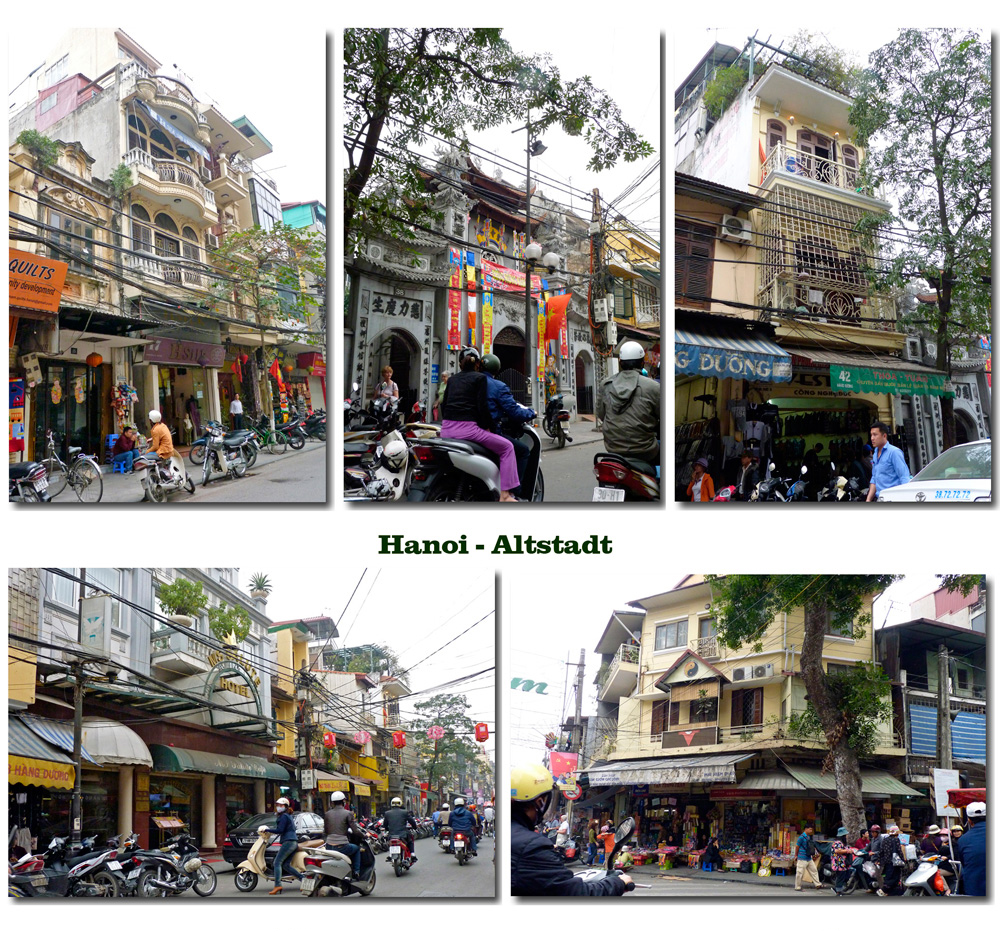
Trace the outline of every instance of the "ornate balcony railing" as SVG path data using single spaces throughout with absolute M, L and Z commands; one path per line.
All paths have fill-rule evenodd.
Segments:
M 691 650 L 706 659 L 714 659 L 720 657 L 717 637 L 714 635 L 700 638 L 692 639 L 690 643 Z
M 862 191 L 860 187 L 860 170 L 856 167 L 848 166 L 780 142 L 769 151 L 761 170 L 761 183 L 768 177 L 777 173 L 807 178 L 838 188 L 872 196 L 870 192 Z
M 136 165 L 156 173 L 160 181 L 167 183 L 178 183 L 190 188 L 198 194 L 207 207 L 216 210 L 215 194 L 202 183 L 194 166 L 182 161 L 155 159 L 142 149 L 134 148 L 128 151 L 125 158 L 125 164 L 130 166 Z

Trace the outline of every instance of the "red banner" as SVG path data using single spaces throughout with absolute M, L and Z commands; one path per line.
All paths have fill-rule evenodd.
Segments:
M 484 275 L 488 275 L 491 287 L 496 290 L 525 293 L 525 276 L 523 272 L 494 263 L 483 259 L 481 263 Z M 537 295 L 541 289 L 541 277 L 532 274 L 531 281 L 532 292 Z
M 462 282 L 462 270 L 459 249 L 452 247 L 450 251 L 450 262 L 452 270 L 449 282 L 448 303 L 449 315 L 448 338 L 448 345 L 450 350 L 457 350 L 461 348 L 462 340 L 460 319 L 462 300 L 461 288 Z
M 550 770 L 554 777 L 558 776 L 565 773 L 572 773 L 578 768 L 578 757 L 577 753 L 550 752 Z

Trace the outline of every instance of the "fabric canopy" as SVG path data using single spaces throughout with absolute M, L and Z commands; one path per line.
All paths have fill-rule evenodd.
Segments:
M 154 744 L 149 746 L 153 761 L 152 766 L 154 770 L 162 772 L 183 772 L 187 771 L 248 777 L 262 779 L 289 780 L 288 771 L 278 764 L 254 757 L 236 757 L 210 752 Z
M 986 802 L 986 788 L 961 788 L 959 789 L 948 789 L 948 796 L 949 804 L 957 808 L 966 807 L 971 803 L 976 802 Z
M 134 102 L 136 108 L 159 125 L 164 131 L 168 132 L 188 148 L 198 153 L 204 160 L 209 161 L 211 157 L 207 149 L 182 131 L 168 120 L 163 118 L 157 113 L 148 108 L 138 101 Z
M 734 754 L 699 755 L 658 759 L 648 759 L 616 762 L 597 766 L 586 771 L 591 786 L 688 783 L 692 782 L 735 783 L 735 763 L 750 758 L 754 754 L 738 753 Z
M 72 789 L 75 781 L 75 770 L 72 760 L 60 750 L 43 740 L 15 716 L 9 716 L 8 741 L 8 784 L 32 785 L 60 789 Z
M 65 764 L 72 764 L 72 758 L 47 742 L 43 740 L 15 716 L 8 716 L 8 753 L 22 757 Z
M 93 760 L 100 764 L 116 764 L 152 766 L 153 762 L 149 750 L 139 736 L 124 724 L 103 718 L 87 717 L 83 719 L 82 744 Z
M 791 356 L 773 341 L 759 336 L 741 336 L 692 332 L 677 329 L 675 333 L 675 372 L 679 374 L 742 379 L 753 381 L 786 382 L 792 380 Z
M 883 771 L 871 769 L 862 769 L 860 773 L 862 784 L 862 794 L 867 795 L 889 795 L 922 796 L 920 792 L 910 787 Z M 832 772 L 823 774 L 819 767 L 785 765 L 785 769 L 800 785 L 800 789 L 813 790 L 835 793 L 837 788 L 835 776 Z
M 20 718 L 33 732 L 45 741 L 62 749 L 72 756 L 74 752 L 74 728 L 73 721 L 42 718 L 29 713 L 23 713 Z M 90 763 L 99 764 L 88 752 L 86 745 L 82 749 L 82 758 Z

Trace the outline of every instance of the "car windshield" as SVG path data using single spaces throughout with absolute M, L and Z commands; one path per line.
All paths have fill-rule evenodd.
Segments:
M 991 443 L 980 444 L 956 446 L 946 451 L 934 460 L 914 477 L 914 481 L 952 481 L 974 479 L 991 479 Z
M 248 819 L 231 831 L 243 833 L 246 832 L 255 833 L 259 827 L 264 826 L 273 830 L 276 824 L 276 815 L 273 813 L 266 813 L 256 815 Z

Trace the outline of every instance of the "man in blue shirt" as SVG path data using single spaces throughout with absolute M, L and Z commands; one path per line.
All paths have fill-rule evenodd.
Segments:
M 870 429 L 870 436 L 873 449 L 871 482 L 866 500 L 870 502 L 875 500 L 879 492 L 885 489 L 910 482 L 911 477 L 902 452 L 888 442 L 889 427 L 881 422 L 875 422 Z
M 961 877 L 965 896 L 986 896 L 986 804 L 973 802 L 967 807 L 966 814 L 971 827 L 954 845 L 956 857 L 963 864 Z
M 810 880 L 816 889 L 823 889 L 824 885 L 820 881 L 817 866 L 813 859 L 816 853 L 815 845 L 812 838 L 814 830 L 813 825 L 808 825 L 799 836 L 796 842 L 796 860 L 795 891 L 801 891 L 803 878 Z
M 493 422 L 492 432 L 503 434 L 502 423 L 505 419 L 516 425 L 534 419 L 537 413 L 531 408 L 521 405 L 515 400 L 510 389 L 499 377 L 501 366 L 500 358 L 492 354 L 487 354 L 482 357 L 481 366 L 488 376 L 487 389 L 488 404 Z M 526 444 L 515 438 L 508 436 L 514 448 L 519 481 L 523 483 L 525 466 L 530 450 Z M 522 487 L 517 494 L 524 496 L 530 496 L 532 490 L 526 490 Z

